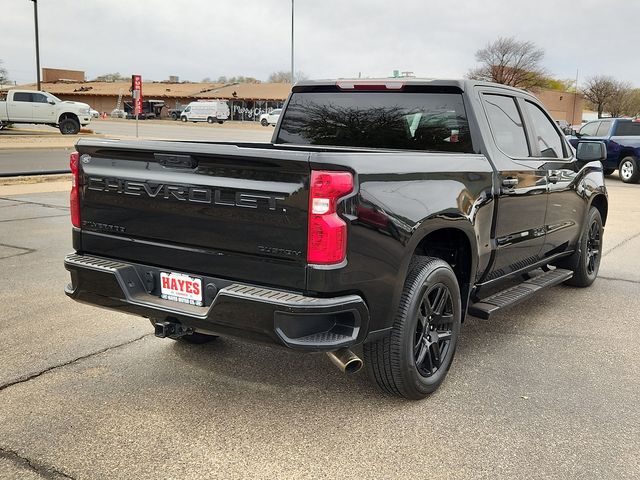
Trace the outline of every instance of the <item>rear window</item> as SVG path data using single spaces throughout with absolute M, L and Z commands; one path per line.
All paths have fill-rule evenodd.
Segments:
M 365 92 L 299 92 L 293 94 L 284 113 L 277 142 L 304 145 L 320 145 L 472 153 L 472 147 L 468 123 L 461 94 L 451 93 Z
M 629 121 L 627 122 L 618 122 L 615 133 L 615 136 L 640 136 L 640 122 L 635 122 Z

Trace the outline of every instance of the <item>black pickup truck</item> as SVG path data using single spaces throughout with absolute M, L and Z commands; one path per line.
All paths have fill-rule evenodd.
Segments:
M 65 293 L 75 300 L 151 319 L 156 335 L 199 344 L 225 335 L 307 352 L 324 352 L 348 374 L 365 365 L 370 377 L 386 392 L 412 399 L 424 398 L 441 384 L 452 362 L 462 322 L 467 314 L 485 318 L 549 286 L 564 283 L 580 287 L 590 286 L 598 274 L 608 203 L 601 162 L 606 154 L 603 142 L 578 142 L 576 154 L 537 99 L 522 90 L 472 81 L 388 80 L 301 82 L 293 88 L 270 143 L 253 143 L 80 140 L 70 160 L 74 181 L 70 198 L 74 252 L 64 259 L 71 278 Z

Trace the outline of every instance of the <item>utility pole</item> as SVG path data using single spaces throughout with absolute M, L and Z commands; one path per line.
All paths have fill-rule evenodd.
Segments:
M 40 68 L 39 47 L 39 36 L 38 21 L 38 17 L 37 0 L 31 0 L 34 5 L 34 12 L 35 34 L 36 57 L 37 79 L 37 90 L 41 90 L 41 72 Z
M 294 70 L 294 0 L 291 0 L 291 83 L 293 86 L 295 77 Z
M 578 80 L 579 70 L 577 69 L 576 73 L 575 90 L 573 100 L 573 104 L 571 122 L 570 122 L 572 125 L 575 124 L 575 110 L 578 93 Z M 580 124 L 581 122 L 582 118 L 581 120 L 580 118 Z

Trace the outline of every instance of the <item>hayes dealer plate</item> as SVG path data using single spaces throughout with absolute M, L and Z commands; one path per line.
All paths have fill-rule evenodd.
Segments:
M 173 273 L 161 272 L 160 276 L 161 282 L 161 298 L 191 305 L 199 306 L 203 306 L 202 297 L 202 279 L 191 277 L 183 274 Z

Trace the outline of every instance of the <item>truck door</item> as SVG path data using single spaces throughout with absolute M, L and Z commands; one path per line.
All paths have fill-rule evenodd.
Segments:
M 11 121 L 24 122 L 30 122 L 33 120 L 32 111 L 32 92 L 13 92 L 12 97 L 10 91 L 9 99 L 7 102 L 7 110 L 8 116 Z
M 544 228 L 546 205 L 547 173 L 543 168 L 544 161 L 533 157 L 521 111 L 522 107 L 520 100 L 517 96 L 489 93 L 482 93 L 482 100 L 495 144 L 491 146 L 494 165 L 498 171 L 496 213 L 492 236 L 495 251 L 492 265 L 482 281 L 493 280 L 526 267 L 540 260 L 545 234 Z
M 57 119 L 56 117 L 57 111 L 54 105 L 49 104 L 49 97 L 41 93 L 35 92 L 30 95 L 32 95 L 32 114 L 34 122 L 43 123 L 57 123 Z
M 573 247 L 578 239 L 585 216 L 586 202 L 578 193 L 580 186 L 577 179 L 578 171 L 576 160 L 563 137 L 553 121 L 540 106 L 529 100 L 524 100 L 524 111 L 533 133 L 532 150 L 535 157 L 544 164 L 542 168 L 546 171 L 548 187 L 546 216 L 545 221 L 545 241 L 542 253 L 543 257 L 549 257 Z M 606 130 L 600 139 L 607 135 L 611 121 L 603 121 L 598 128 L 599 133 L 602 129 Z

